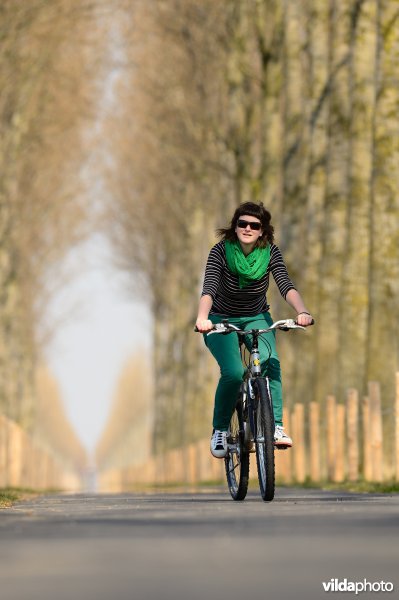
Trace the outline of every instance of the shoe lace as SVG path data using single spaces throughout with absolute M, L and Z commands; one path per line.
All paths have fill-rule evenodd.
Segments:
M 215 434 L 215 444 L 216 446 L 220 445 L 223 446 L 223 444 L 224 436 L 226 432 L 220 431 L 216 431 Z

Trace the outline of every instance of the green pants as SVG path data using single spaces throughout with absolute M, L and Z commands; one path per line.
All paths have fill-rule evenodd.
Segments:
M 204 335 L 205 343 L 219 364 L 221 376 L 216 390 L 213 420 L 213 428 L 221 430 L 227 430 L 237 400 L 237 396 L 244 372 L 244 368 L 240 356 L 237 334 L 233 333 L 228 335 L 214 334 L 208 336 Z M 280 364 L 276 349 L 275 338 L 275 330 L 259 337 L 258 343 L 261 360 L 262 376 L 269 376 L 275 420 L 276 425 L 282 424 L 282 392 Z M 249 329 L 253 328 L 264 329 L 270 326 L 273 322 L 270 313 L 266 312 L 250 317 L 229 317 L 229 322 L 242 329 Z M 224 317 L 216 315 L 210 315 L 209 319 L 214 323 L 220 323 Z M 245 343 L 250 350 L 251 337 L 248 336 Z

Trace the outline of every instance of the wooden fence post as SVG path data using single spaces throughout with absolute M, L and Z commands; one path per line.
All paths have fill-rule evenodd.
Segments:
M 310 424 L 311 435 L 310 436 L 310 477 L 312 481 L 320 481 L 320 405 L 316 402 L 311 402 L 309 406 Z
M 161 485 L 165 483 L 164 457 L 164 455 L 163 454 L 159 454 L 155 456 L 156 472 L 156 476 L 154 482 L 156 484 Z
M 294 405 L 295 425 L 295 449 L 294 453 L 295 475 L 295 479 L 300 483 L 304 482 L 306 478 L 305 444 L 304 425 L 304 406 L 301 402 Z
M 291 482 L 295 481 L 296 468 L 295 457 L 297 443 L 296 436 L 297 431 L 296 424 L 296 419 L 295 406 L 291 409 L 290 418 L 290 430 L 289 434 L 293 440 L 293 448 L 289 451 L 291 456 L 291 460 L 290 464 L 291 468 Z
M 327 398 L 327 469 L 327 476 L 329 480 L 333 480 L 335 473 L 336 451 L 336 404 L 335 397 L 330 394 Z
M 292 454 L 290 450 L 286 451 L 287 452 L 282 452 L 282 456 L 284 463 L 285 475 L 287 483 L 291 483 L 293 475 L 292 470 Z M 289 408 L 283 408 L 283 422 L 287 428 L 289 432 L 292 430 L 291 412 Z
M 399 481 L 399 371 L 396 375 L 396 388 L 395 411 L 395 457 L 396 465 L 395 472 L 396 480 Z
M 346 412 L 344 404 L 337 404 L 336 409 L 336 455 L 334 475 L 334 482 L 340 482 L 344 481 L 345 477 L 345 414 Z
M 168 484 L 172 482 L 174 483 L 178 481 L 182 482 L 181 468 L 181 464 L 179 462 L 179 449 L 172 449 L 167 452 L 166 457 L 165 476 L 165 480 Z
M 23 436 L 21 428 L 17 424 L 10 420 L 8 425 L 9 433 L 8 456 L 8 484 L 12 487 L 21 487 L 22 463 L 23 442 L 22 438 Z
M 8 461 L 7 457 L 8 453 L 8 424 L 6 418 L 0 415 L 0 487 L 6 487 L 8 482 L 7 469 Z
M 211 465 L 211 477 L 212 481 L 219 483 L 220 481 L 224 482 L 225 480 L 225 464 L 223 460 L 212 458 Z M 252 471 L 252 476 L 255 477 L 254 468 Z
M 199 463 L 199 479 L 201 482 L 208 481 L 212 480 L 212 466 L 211 462 L 213 458 L 209 450 L 209 439 L 203 439 L 199 441 L 198 440 L 197 444 Z
M 383 481 L 383 458 L 382 435 L 381 399 L 380 392 L 380 386 L 378 382 L 369 382 L 368 386 L 370 401 L 370 425 L 371 447 L 372 477 L 374 481 L 379 482 Z
M 363 444 L 363 474 L 365 481 L 372 481 L 372 457 L 371 450 L 370 427 L 370 401 L 369 397 L 364 397 L 362 405 L 362 422 Z
M 358 438 L 359 434 L 358 427 L 359 402 L 357 389 L 349 389 L 347 392 L 347 431 L 348 453 L 348 477 L 350 481 L 357 481 L 359 477 L 359 443 Z
M 146 461 L 145 465 L 142 471 L 141 477 L 144 475 L 143 481 L 148 484 L 154 484 L 154 483 L 156 479 L 156 462 L 154 457 L 150 457 L 150 459 Z
M 186 474 L 186 483 L 191 484 L 196 484 L 198 481 L 198 476 L 197 453 L 197 448 L 195 443 L 188 445 L 185 450 L 186 452 L 187 467 Z
M 275 451 L 276 479 L 284 483 L 290 483 L 292 479 L 291 458 L 292 455 L 290 450 L 286 450 L 282 451 Z M 292 427 L 290 424 L 290 414 L 289 409 L 284 407 L 283 410 L 283 421 L 285 428 L 289 435 L 291 435 Z

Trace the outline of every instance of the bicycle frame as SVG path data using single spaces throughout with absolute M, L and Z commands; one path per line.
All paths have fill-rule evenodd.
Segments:
M 261 360 L 258 341 L 260 336 L 275 329 L 281 329 L 286 331 L 290 329 L 306 329 L 291 319 L 277 321 L 266 329 L 256 329 L 242 330 L 225 320 L 214 325 L 207 335 L 237 333 L 240 351 L 244 343 L 250 353 L 248 365 L 241 351 L 241 356 L 246 366 L 240 390 L 227 432 L 227 452 L 224 457 L 227 482 L 233 500 L 244 500 L 247 494 L 249 477 L 249 453 L 253 451 L 256 455 L 257 470 L 260 490 L 262 498 L 266 503 L 273 500 L 275 492 L 275 461 L 274 457 L 275 437 L 275 428 L 272 401 L 270 390 L 269 378 L 262 375 Z M 271 355 L 271 346 L 269 351 L 268 361 Z
M 207 335 L 218 334 L 226 335 L 235 332 L 238 336 L 238 342 L 240 346 L 245 343 L 243 339 L 247 336 L 252 336 L 252 341 L 250 353 L 249 363 L 243 377 L 243 386 L 245 386 L 243 397 L 244 431 L 244 440 L 247 447 L 251 446 L 252 442 L 260 442 L 265 441 L 256 438 L 254 418 L 254 412 L 256 408 L 253 403 L 255 399 L 252 382 L 256 378 L 262 376 L 261 369 L 261 363 L 258 342 L 258 338 L 262 335 L 276 329 L 287 331 L 291 329 L 300 329 L 305 330 L 306 328 L 299 325 L 292 319 L 279 320 L 266 329 L 255 329 L 243 330 L 230 323 L 225 319 L 221 323 L 215 324 L 213 329 Z M 269 394 L 270 400 L 271 398 L 269 379 L 267 376 L 265 378 Z M 249 428 L 245 428 L 245 423 L 249 423 Z M 273 407 L 271 402 L 270 407 L 273 415 Z

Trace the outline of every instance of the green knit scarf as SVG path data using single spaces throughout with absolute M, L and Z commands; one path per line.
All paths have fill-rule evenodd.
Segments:
M 225 247 L 227 264 L 230 271 L 234 274 L 238 275 L 240 288 L 247 286 L 254 281 L 258 280 L 265 275 L 270 261 L 270 243 L 264 248 L 255 247 L 248 256 L 245 256 L 238 240 L 233 242 L 225 240 Z

